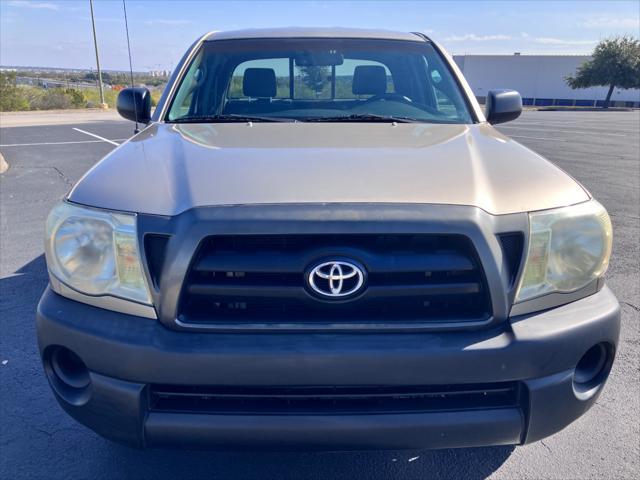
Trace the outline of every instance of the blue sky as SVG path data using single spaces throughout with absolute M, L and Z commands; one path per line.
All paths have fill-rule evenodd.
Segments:
M 127 0 L 134 70 L 171 69 L 191 42 L 201 34 L 213 30 L 285 26 L 343 26 L 426 32 L 454 54 L 510 54 L 516 51 L 528 53 L 588 54 L 598 40 L 612 35 L 625 34 L 640 35 L 640 1 L 581 0 L 567 1 L 354 1 L 189 1 Z M 0 0 L 0 64 L 88 68 L 95 66 L 88 0 Z M 94 0 L 101 64 L 106 69 L 127 69 L 128 62 L 121 0 Z

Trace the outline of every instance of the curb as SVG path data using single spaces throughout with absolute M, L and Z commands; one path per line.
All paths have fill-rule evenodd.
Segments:
M 8 170 L 9 166 L 8 164 L 1 153 L 0 154 L 0 174 L 2 174 L 6 172 Z

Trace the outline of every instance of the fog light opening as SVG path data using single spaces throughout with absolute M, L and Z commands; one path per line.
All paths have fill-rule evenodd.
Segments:
M 594 391 L 602 385 L 608 376 L 613 360 L 613 349 L 608 343 L 599 343 L 590 348 L 582 357 L 577 364 L 575 368 L 573 382 L 575 391 L 582 394 Z
M 90 381 L 88 370 L 86 366 L 78 356 L 70 350 L 61 347 L 56 349 L 53 354 L 51 360 L 53 371 L 60 381 L 68 385 L 73 388 L 80 389 L 87 387 Z
M 45 369 L 48 377 L 53 388 L 58 395 L 67 402 L 71 404 L 78 405 L 84 403 L 88 400 L 90 391 L 91 381 L 88 369 L 79 356 L 72 351 L 64 347 L 58 346 L 49 347 L 45 355 Z

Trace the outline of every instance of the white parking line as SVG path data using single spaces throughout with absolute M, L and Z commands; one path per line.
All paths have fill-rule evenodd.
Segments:
M 528 139 L 543 140 L 547 141 L 548 140 L 553 141 L 557 141 L 565 143 L 569 142 L 568 141 L 563 139 L 546 137 L 547 138 L 541 137 L 522 136 L 520 135 L 511 135 L 507 133 L 504 133 L 511 138 L 521 138 Z
M 627 137 L 627 134 L 607 133 L 598 132 L 590 131 L 566 130 L 548 129 L 532 128 L 526 127 L 508 126 L 500 126 L 500 128 L 517 130 L 536 131 L 546 132 L 563 133 L 567 133 L 583 135 L 613 136 L 618 137 Z
M 0 144 L 0 147 L 12 147 L 35 146 L 63 145 L 76 144 L 81 144 L 102 143 L 105 141 L 101 140 L 87 140 L 85 141 L 74 141 L 52 142 L 31 143 L 17 144 Z M 116 145 L 120 145 L 115 141 L 124 141 L 128 139 L 116 139 L 109 142 Z
M 558 123 L 548 122 L 538 122 L 522 121 L 518 121 L 509 126 L 519 127 L 523 127 L 531 125 L 546 126 L 558 126 L 568 128 L 573 128 L 574 125 L 580 128 L 592 130 L 597 131 L 602 131 L 603 129 L 599 127 L 602 125 L 602 121 L 595 123 L 587 125 L 586 122 L 579 123 L 575 122 Z M 637 133 L 637 129 L 633 129 L 634 125 L 628 124 L 629 129 L 621 128 L 622 127 L 626 127 L 627 125 L 619 124 L 618 128 L 615 129 L 619 132 L 632 133 Z
M 91 136 L 105 142 L 109 143 L 113 145 L 118 146 L 119 144 L 113 141 L 87 131 L 82 130 L 78 128 L 73 127 L 73 130 L 77 131 L 84 134 Z

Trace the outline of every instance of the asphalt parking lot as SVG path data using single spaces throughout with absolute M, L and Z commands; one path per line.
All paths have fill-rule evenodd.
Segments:
M 77 124 L 0 128 L 0 150 L 11 167 L 0 179 L 0 478 L 95 479 L 143 478 L 290 479 L 416 479 L 437 478 L 502 479 L 637 478 L 640 471 L 640 241 L 640 112 L 527 112 L 514 122 L 501 126 L 500 130 L 554 162 L 583 183 L 610 212 L 614 227 L 614 252 L 606 281 L 622 303 L 622 331 L 617 359 L 610 380 L 596 405 L 582 418 L 557 435 L 530 446 L 429 451 L 329 453 L 241 453 L 166 451 L 136 451 L 109 442 L 71 420 L 56 403 L 43 375 L 37 351 L 34 321 L 35 306 L 47 283 L 42 244 L 44 221 L 51 206 L 99 159 L 132 134 L 132 123 L 114 120 Z

